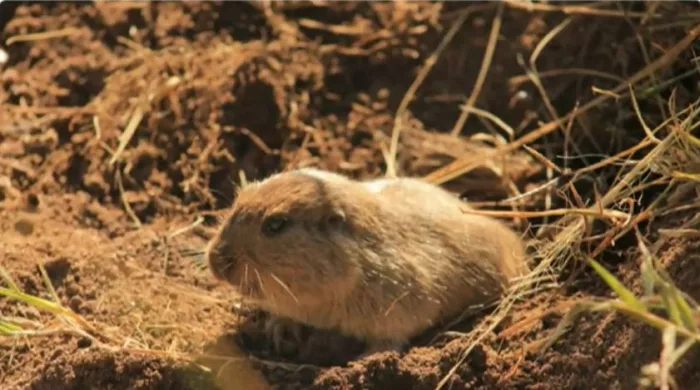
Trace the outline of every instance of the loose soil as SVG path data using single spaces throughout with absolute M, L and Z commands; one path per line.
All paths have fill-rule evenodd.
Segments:
M 313 165 L 361 179 L 382 176 L 397 109 L 425 63 L 457 20 L 470 10 L 461 29 L 441 53 L 399 122 L 402 130 L 397 157 L 398 175 L 424 176 L 462 156 L 481 156 L 563 114 L 612 89 L 683 39 L 700 17 L 695 3 L 628 3 L 612 4 L 598 9 L 659 14 L 654 18 L 569 14 L 503 6 L 496 49 L 475 106 L 490 112 L 511 127 L 512 135 L 493 122 L 472 113 L 458 137 L 450 135 L 462 105 L 474 87 L 498 5 L 457 3 L 285 3 L 197 2 L 0 3 L 0 47 L 8 58 L 0 67 L 0 263 L 23 292 L 51 300 L 52 295 L 40 271 L 43 266 L 61 304 L 81 316 L 93 328 L 82 334 L 50 313 L 7 298 L 0 298 L 1 316 L 22 319 L 28 328 L 41 327 L 42 334 L 0 338 L 0 381 L 2 389 L 350 389 L 434 389 L 444 377 L 449 389 L 635 389 L 643 366 L 658 359 L 661 349 L 660 332 L 615 314 L 584 314 L 549 349 L 539 350 L 575 301 L 612 296 L 608 287 L 578 257 L 563 263 L 553 277 L 559 284 L 516 301 L 504 320 L 475 342 L 473 337 L 495 314 L 485 309 L 445 332 L 436 328 L 417 338 L 407 353 L 385 352 L 355 360 L 363 344 L 330 332 L 306 328 L 301 342 L 275 353 L 260 324 L 265 315 L 240 305 L 229 287 L 216 283 L 203 263 L 202 249 L 234 198 L 240 179 L 257 180 L 284 169 Z M 646 135 L 629 100 L 612 98 L 555 131 L 519 149 L 444 184 L 448 188 L 489 209 L 509 209 L 492 203 L 540 187 L 556 176 L 544 158 L 563 168 L 580 169 L 637 144 Z M 700 301 L 700 245 L 697 239 L 662 236 L 658 230 L 679 228 L 693 216 L 687 213 L 671 213 L 639 225 L 678 287 Z M 700 93 L 692 59 L 697 41 L 653 77 L 672 81 L 657 92 L 637 97 L 650 128 L 662 123 L 669 99 L 681 111 Z M 610 189 L 623 166 L 614 164 L 552 192 L 542 191 L 523 200 L 524 210 L 575 206 L 572 187 L 587 205 Z M 640 292 L 640 256 L 633 233 L 603 251 L 597 258 L 624 283 Z M 680 389 L 700 388 L 700 355 L 694 350 L 672 371 Z M 531 56 L 569 16 L 571 23 L 544 46 L 536 61 L 550 104 L 526 76 Z M 536 247 L 552 237 L 533 238 L 539 226 L 557 221 L 540 217 L 512 222 Z M 653 185 L 638 197 L 638 211 L 649 205 L 662 189 Z M 33 40 L 16 39 L 48 31 L 54 35 Z M 586 252 L 600 244 L 599 238 L 580 245 Z M 696 195 L 692 190 L 678 202 L 690 202 Z M 606 231 L 595 223 L 591 235 Z

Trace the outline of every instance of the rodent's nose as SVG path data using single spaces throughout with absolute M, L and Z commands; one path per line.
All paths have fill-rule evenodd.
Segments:
M 227 251 L 228 245 L 223 240 L 215 239 L 209 245 L 206 252 L 207 263 L 213 275 L 216 279 L 223 280 L 227 280 L 227 275 L 233 267 L 233 260 L 228 250 Z

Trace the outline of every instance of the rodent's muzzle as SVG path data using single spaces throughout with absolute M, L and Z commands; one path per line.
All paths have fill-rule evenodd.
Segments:
M 220 280 L 228 281 L 228 276 L 232 271 L 234 267 L 234 261 L 231 255 L 230 246 L 225 241 L 220 239 L 220 237 L 215 237 L 209 244 L 206 251 L 206 255 L 207 263 L 214 277 Z

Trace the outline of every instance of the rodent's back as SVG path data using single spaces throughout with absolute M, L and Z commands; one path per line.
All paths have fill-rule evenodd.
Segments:
M 382 179 L 364 184 L 371 191 L 376 192 L 387 213 L 387 244 L 395 246 L 399 250 L 393 260 L 401 262 L 403 266 L 409 265 L 416 278 L 417 288 L 430 295 L 426 298 L 439 302 L 442 318 L 459 314 L 469 306 L 484 303 L 495 298 L 507 288 L 511 279 L 527 272 L 523 243 L 518 235 L 499 220 L 463 212 L 470 207 L 455 196 L 441 188 L 417 179 L 401 178 L 397 179 Z M 412 309 L 420 311 L 420 306 Z

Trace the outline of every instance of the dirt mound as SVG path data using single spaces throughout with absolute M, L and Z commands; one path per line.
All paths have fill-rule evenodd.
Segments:
M 592 255 L 635 293 L 641 294 L 639 231 L 661 265 L 687 297 L 700 301 L 697 228 L 697 137 L 692 135 L 700 80 L 696 67 L 698 6 L 688 3 L 610 3 L 595 5 L 418 3 L 252 2 L 162 3 L 158 2 L 34 4 L 0 3 L 0 264 L 6 272 L 2 285 L 45 300 L 33 305 L 3 296 L 0 301 L 0 381 L 6 389 L 102 388 L 106 389 L 299 388 L 457 388 L 486 389 L 637 388 L 642 367 L 659 359 L 664 341 L 660 331 L 608 311 L 583 314 L 548 349 L 541 348 L 577 303 L 613 296 L 609 287 L 584 261 Z M 532 265 L 543 265 L 535 291 L 509 302 L 508 310 L 486 310 L 445 332 L 436 328 L 417 338 L 407 353 L 380 353 L 355 361 L 363 343 L 328 331 L 304 328 L 302 344 L 289 343 L 281 355 L 274 351 L 259 322 L 267 315 L 239 306 L 226 286 L 217 284 L 203 265 L 202 250 L 242 180 L 256 180 L 283 169 L 312 165 L 358 178 L 380 177 L 392 164 L 392 138 L 399 129 L 395 166 L 399 175 L 426 176 L 482 207 L 503 212 L 532 244 Z M 679 389 L 700 388 L 699 352 L 694 347 L 672 370 Z

